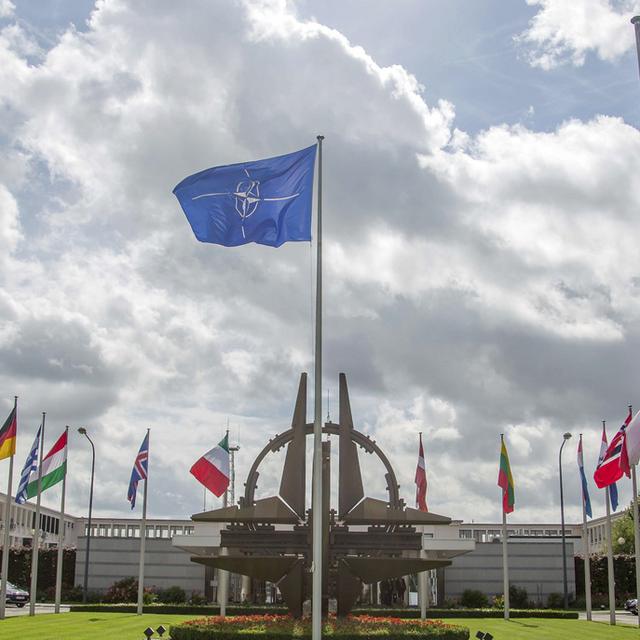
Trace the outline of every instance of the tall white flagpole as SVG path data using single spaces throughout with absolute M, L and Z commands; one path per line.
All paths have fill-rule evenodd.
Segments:
M 6 592 L 8 577 L 8 568 L 10 545 L 10 532 L 12 497 L 12 483 L 14 455 L 10 455 L 8 485 L 5 504 L 4 517 L 4 535 L 1 572 L 0 601 L 0 619 L 5 619 L 6 599 Z M 18 397 L 14 395 L 14 418 L 17 424 L 17 401 Z
M 591 583 L 590 566 L 590 549 L 587 524 L 586 503 L 585 496 L 582 487 L 582 477 L 581 479 L 582 506 L 583 520 L 584 557 L 584 573 L 585 589 L 586 611 L 586 616 L 588 621 L 592 621 Z M 582 434 L 580 434 L 580 447 L 582 451 Z
M 57 554 L 56 577 L 55 600 L 55 613 L 60 613 L 62 585 L 63 551 L 65 532 L 65 502 L 66 486 L 67 468 L 65 464 L 65 472 L 63 477 L 61 499 L 60 516 L 58 529 L 58 545 Z M 67 437 L 67 452 L 68 450 L 68 435 L 69 427 L 67 426 L 65 430 Z
M 507 519 L 503 502 L 502 511 L 502 540 L 503 562 L 503 576 L 504 610 L 504 619 L 509 621 L 510 609 L 509 590 L 508 547 Z M 505 435 L 501 434 L 501 447 L 503 446 L 504 436 Z
M 639 521 L 638 498 L 637 478 L 636 471 L 636 465 L 632 465 L 631 469 L 632 473 L 633 503 L 634 531 L 635 564 L 636 580 L 636 597 L 640 599 L 640 532 Z M 638 624 L 640 627 L 640 616 L 638 616 Z
M 632 480 L 633 502 L 634 536 L 635 567 L 636 579 L 636 598 L 640 598 L 640 529 L 638 503 L 637 472 L 636 466 L 634 463 L 631 467 Z M 630 415 L 632 415 L 632 404 L 628 405 Z M 640 627 L 640 616 L 638 616 L 638 624 Z M 625 433 L 625 441 L 624 446 L 627 446 Z
M 613 553 L 610 504 L 610 487 L 606 486 L 606 527 L 607 549 L 608 571 L 608 592 L 609 602 L 610 622 L 611 626 L 616 624 L 615 601 L 615 585 L 614 576 Z
M 141 615 L 143 612 L 144 588 L 145 547 L 146 539 L 146 520 L 147 504 L 148 482 L 150 467 L 149 463 L 150 455 L 150 429 L 148 429 L 147 440 L 147 472 L 144 481 L 143 504 L 140 535 L 139 568 L 138 585 L 137 615 Z
M 31 581 L 30 592 L 29 613 L 30 617 L 35 615 L 35 608 L 37 597 L 37 582 L 39 551 L 40 525 L 41 493 L 42 483 L 43 450 L 45 433 L 45 423 L 46 413 L 42 412 L 42 424 L 41 437 L 39 445 L 39 451 L 37 489 L 37 496 L 32 543 L 31 568 Z
M 312 640 L 322 640 L 322 569 L 323 565 L 322 550 L 322 414 L 322 144 L 324 136 L 318 134 L 318 178 L 317 201 L 317 260 L 315 336 L 315 361 L 314 426 L 312 505 Z

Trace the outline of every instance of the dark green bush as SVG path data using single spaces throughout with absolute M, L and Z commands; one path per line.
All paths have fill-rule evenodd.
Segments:
M 171 640 L 237 640 L 241 638 L 248 638 L 255 637 L 261 640 L 288 640 L 293 637 L 297 640 L 310 640 L 311 635 L 295 636 L 281 634 L 261 633 L 236 633 L 185 627 L 171 626 L 170 631 Z M 455 630 L 435 630 L 431 633 L 411 634 L 386 634 L 379 636 L 385 640 L 405 640 L 413 638 L 431 640 L 469 640 L 470 634 L 467 628 L 460 627 Z M 331 635 L 337 640 L 364 640 L 368 636 L 360 635 L 346 635 Z
M 165 604 L 182 604 L 186 602 L 186 594 L 184 590 L 180 587 L 174 585 L 158 592 L 158 602 Z
M 503 618 L 503 609 L 453 609 L 429 608 L 427 612 L 427 618 L 431 619 L 444 618 Z M 577 611 L 554 610 L 548 609 L 510 609 L 510 618 L 517 618 L 529 617 L 536 618 L 578 619 L 579 615 Z M 352 612 L 353 615 L 364 615 L 409 618 L 420 618 L 420 609 L 357 609 Z
M 559 593 L 553 592 L 548 595 L 547 601 L 547 607 L 550 609 L 559 609 L 563 607 L 564 600 L 563 599 L 563 595 Z
M 526 588 L 520 588 L 513 584 L 509 588 L 509 593 L 510 607 L 519 608 L 527 608 L 528 604 L 528 594 Z
M 123 603 L 136 602 L 138 595 L 138 580 L 133 577 L 127 577 L 113 583 L 106 592 L 104 599 L 106 602 L 119 603 Z
M 460 602 L 463 607 L 472 608 L 483 608 L 487 607 L 489 603 L 488 598 L 484 593 L 478 590 L 471 589 L 467 589 L 463 591 Z

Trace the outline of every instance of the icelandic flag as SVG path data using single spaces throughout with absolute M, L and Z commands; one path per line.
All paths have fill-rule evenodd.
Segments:
M 129 485 L 127 498 L 130 502 L 132 511 L 134 509 L 136 500 L 137 487 L 140 480 L 147 480 L 148 470 L 149 442 L 149 432 L 147 432 L 134 462 Z
M 38 430 L 22 471 L 18 487 L 15 498 L 16 503 L 23 504 L 28 500 L 27 490 L 29 479 L 32 473 L 36 473 L 37 469 L 38 454 L 39 450 L 42 425 L 38 429 Z
M 253 242 L 270 246 L 277 247 L 288 241 L 310 241 L 314 166 L 316 153 L 316 144 L 293 153 L 256 161 L 210 168 L 185 178 L 173 190 L 189 222 L 198 241 L 228 246 L 237 246 Z
M 587 482 L 584 469 L 582 442 L 582 434 L 580 436 L 577 453 L 577 462 L 581 479 L 582 491 L 582 498 L 585 508 L 585 512 L 588 517 L 592 518 L 592 511 Z

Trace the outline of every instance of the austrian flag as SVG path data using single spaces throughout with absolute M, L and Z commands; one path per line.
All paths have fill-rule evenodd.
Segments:
M 197 480 L 218 497 L 219 497 L 228 489 L 230 477 L 228 433 L 218 445 L 202 456 L 192 467 L 190 472 Z

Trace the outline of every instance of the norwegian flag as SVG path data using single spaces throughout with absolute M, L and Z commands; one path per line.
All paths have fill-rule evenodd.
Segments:
M 137 488 L 138 483 L 141 479 L 146 481 L 148 472 L 149 442 L 149 432 L 147 432 L 134 462 L 129 485 L 127 498 L 131 504 L 131 509 L 134 509 L 136 500 Z
M 599 488 L 611 486 L 624 475 L 630 476 L 630 469 L 626 446 L 626 428 L 632 418 L 632 413 L 629 409 L 629 413 L 625 421 L 613 438 L 610 444 L 606 447 L 606 434 L 603 427 L 603 440 L 600 457 L 594 476 L 594 481 Z M 617 506 L 617 487 L 616 490 L 616 497 L 614 511 Z M 612 494 L 612 507 L 614 500 Z
M 426 468 L 421 433 L 419 439 L 419 456 L 415 474 L 416 494 L 416 505 L 420 511 L 428 511 L 426 500 L 427 488 L 427 483 Z

